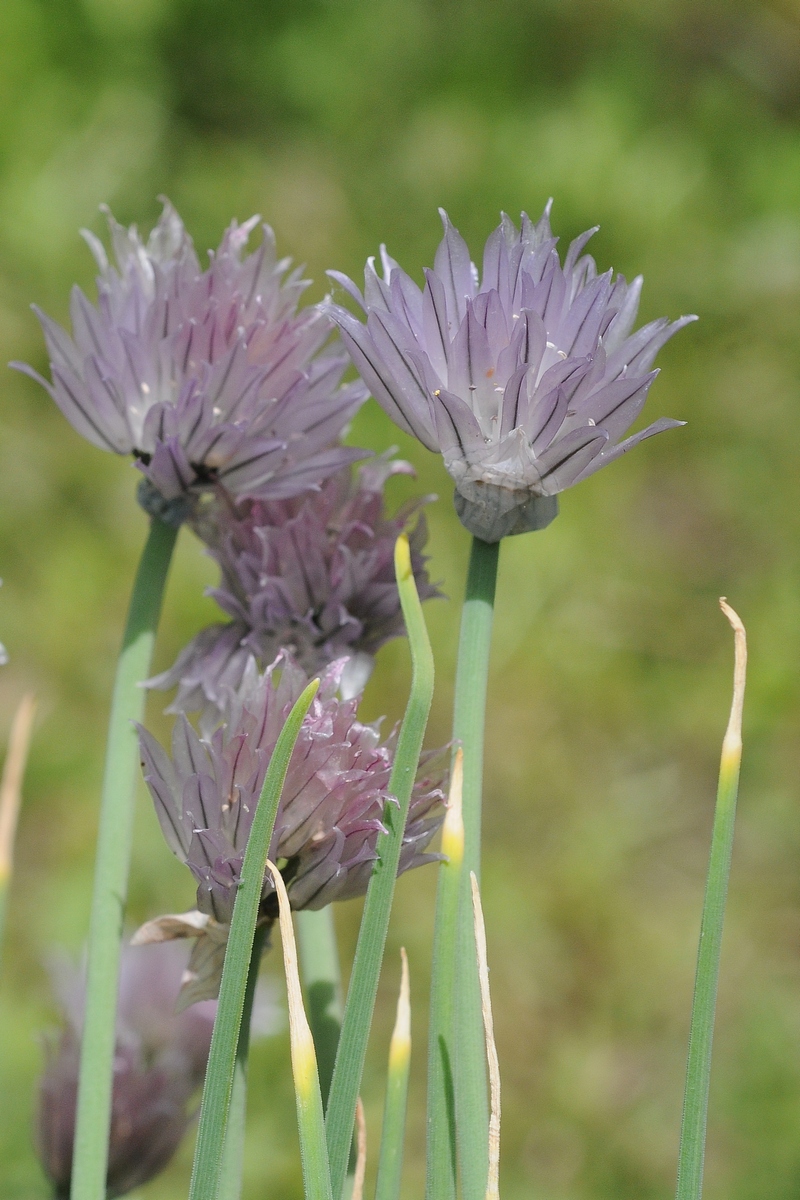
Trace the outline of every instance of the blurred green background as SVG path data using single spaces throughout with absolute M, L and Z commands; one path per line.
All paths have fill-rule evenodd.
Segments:
M 280 249 L 307 264 L 321 298 L 329 265 L 355 275 L 382 239 L 413 274 L 431 261 L 440 234 L 436 205 L 445 205 L 477 255 L 500 210 L 538 215 L 549 195 L 562 242 L 599 222 L 592 248 L 601 266 L 646 276 L 642 318 L 696 311 L 702 319 L 666 347 L 647 411 L 689 421 L 563 497 L 561 518 L 547 530 L 503 545 L 488 727 L 485 898 L 504 1094 L 502 1190 L 505 1200 L 654 1200 L 672 1194 L 693 969 L 719 749 L 729 701 L 733 642 L 716 600 L 726 594 L 748 623 L 751 652 L 741 804 L 723 960 L 706 1189 L 709 1200 L 795 1200 L 800 1190 L 800 680 L 800 443 L 800 16 L 796 1 L 690 0 L 3 0 L 0 11 L 0 358 L 45 363 L 31 300 L 64 320 L 72 281 L 92 289 L 92 264 L 77 228 L 103 229 L 99 203 L 149 229 L 163 192 L 177 204 L 201 251 L 216 244 L 229 219 L 259 212 L 275 226 Z M 8 371 L 0 395 L 0 634 L 12 658 L 0 675 L 0 738 L 24 689 L 40 697 L 0 993 L 0 1196 L 28 1200 L 48 1195 L 32 1149 L 33 1088 L 42 1057 L 39 1035 L 54 1020 L 42 959 L 55 943 L 78 951 L 85 935 L 106 711 L 128 591 L 145 528 L 130 464 L 84 445 L 34 383 Z M 405 1196 L 423 1195 L 425 1010 L 435 872 L 431 867 L 401 882 L 364 1090 L 374 1166 L 401 943 L 410 950 L 416 1043 Z M 443 497 L 430 511 L 432 570 L 450 598 L 428 606 L 440 675 L 429 741 L 447 741 L 457 624 L 469 540 L 452 515 L 448 480 L 435 457 L 401 438 L 372 403 L 357 420 L 352 439 L 380 450 L 394 443 L 419 467 L 419 486 Z M 301 1197 L 286 1036 L 255 1047 L 246 1197 Z M 130 923 L 191 905 L 189 874 L 170 857 L 142 794 L 131 886 Z M 163 667 L 215 609 L 201 594 L 214 572 L 185 532 L 170 586 L 157 663 Z M 385 649 L 364 705 L 368 715 L 401 713 L 408 676 L 405 647 Z M 190 1145 L 167 1174 L 140 1194 L 153 1200 L 185 1195 Z M 345 963 L 353 946 L 359 905 L 338 911 Z M 152 727 L 168 728 L 154 703 Z

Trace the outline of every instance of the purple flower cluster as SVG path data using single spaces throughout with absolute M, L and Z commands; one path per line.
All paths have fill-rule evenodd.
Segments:
M 209 1052 L 216 1004 L 208 1001 L 177 1015 L 174 1010 L 187 957 L 178 947 L 165 945 L 141 949 L 122 949 L 107 1180 L 107 1196 L 119 1197 L 149 1181 L 167 1165 L 193 1118 L 188 1103 L 202 1083 Z M 59 1200 L 66 1200 L 70 1191 L 80 1049 L 84 1004 L 84 982 L 78 971 L 62 970 L 56 986 L 65 1024 L 58 1038 L 48 1048 L 48 1062 L 40 1085 L 37 1139 L 38 1154 Z
M 506 215 L 486 243 L 481 279 L 463 239 L 442 211 L 445 233 L 421 290 L 382 247 L 382 276 L 368 260 L 363 294 L 347 276 L 331 272 L 367 315 L 365 326 L 342 307 L 330 306 L 352 358 L 370 391 L 398 426 L 441 455 L 456 484 L 455 501 L 460 520 L 475 536 L 490 542 L 548 524 L 557 513 L 557 494 L 612 462 L 645 438 L 681 423 L 663 418 L 635 435 L 619 441 L 638 416 L 656 373 L 650 369 L 657 352 L 678 329 L 695 318 L 659 319 L 633 333 L 642 281 L 598 274 L 594 260 L 581 252 L 594 229 L 574 240 L 562 264 L 550 226 L 549 205 L 536 225 L 524 214 L 519 231 Z
M 249 501 L 234 507 L 218 498 L 194 524 L 222 571 L 221 585 L 209 591 L 232 621 L 207 626 L 188 644 L 171 669 L 150 682 L 161 688 L 179 687 L 171 712 L 203 712 L 205 725 L 214 722 L 230 691 L 238 690 L 251 655 L 262 669 L 271 664 L 281 650 L 287 650 L 310 677 L 336 659 L 349 655 L 340 686 L 345 697 L 359 694 L 371 672 L 374 655 L 385 642 L 405 633 L 393 565 L 394 543 L 427 500 L 412 501 L 391 517 L 385 514 L 383 493 L 387 478 L 398 473 L 413 474 L 409 464 L 383 456 L 360 468 L 356 480 L 348 468 L 332 477 L 313 495 L 284 501 Z M 428 579 L 423 551 L 427 533 L 424 515 L 419 515 L 410 536 L 412 566 L 421 600 L 440 594 Z
M 133 454 L 162 505 L 218 482 L 234 496 L 283 498 L 313 487 L 362 453 L 333 443 L 367 394 L 361 384 L 339 384 L 348 359 L 339 347 L 323 349 L 333 325 L 317 305 L 296 312 L 298 300 L 307 284 L 296 270 L 286 276 L 289 260 L 277 260 L 273 232 L 266 225 L 257 251 L 241 257 L 258 218 L 230 226 L 204 272 L 177 212 L 165 201 L 162 216 L 145 244 L 134 226 L 127 230 L 108 217 L 116 265 L 111 264 L 101 243 L 90 232 L 83 233 L 99 265 L 97 307 L 75 286 L 71 302 L 72 337 L 38 309 L 51 361 L 52 383 L 24 364 L 13 364 L 42 383 L 74 428 L 96 446 L 121 454 Z
M 197 914 L 161 918 L 136 936 L 143 940 L 182 936 L 198 938 L 190 965 L 192 1000 L 215 995 L 246 844 L 270 757 L 289 711 L 308 681 L 306 674 L 285 655 L 260 674 L 251 659 L 238 693 L 230 693 L 225 722 L 207 739 L 200 738 L 184 715 L 175 722 L 171 757 L 146 730 L 139 731 L 144 772 L 166 840 L 175 855 L 189 866 L 197 882 Z M 385 806 L 394 802 L 388 791 L 394 751 L 394 737 L 381 741 L 377 724 L 364 724 L 356 718 L 357 699 L 343 700 L 336 695 L 345 663 L 341 660 L 322 671 L 320 688 L 305 719 L 288 770 L 268 857 L 280 866 L 293 908 L 314 909 L 365 893 L 371 874 Z M 436 858 L 425 851 L 441 820 L 441 770 L 432 770 L 416 782 L 399 862 L 401 872 Z M 272 880 L 266 875 L 263 886 L 261 918 L 270 923 L 278 916 Z

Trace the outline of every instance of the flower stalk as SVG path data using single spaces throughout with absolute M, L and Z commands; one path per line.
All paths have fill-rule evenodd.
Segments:
M 724 915 L 731 861 L 742 746 L 741 730 L 747 659 L 746 634 L 740 618 L 722 598 L 719 605 L 733 628 L 735 641 L 734 687 L 730 717 L 723 743 L 708 873 L 701 925 L 690 1031 L 685 1091 L 680 1142 L 676 1194 L 677 1200 L 701 1200 L 702 1190 L 713 1037 Z
M 139 685 L 148 677 L 163 595 L 178 529 L 154 517 L 136 576 L 116 675 L 109 723 L 88 946 L 86 1011 L 82 1045 L 71 1200 L 105 1200 L 115 1034 L 115 1019 L 122 924 L 126 897 L 132 840 L 133 806 L 138 769 L 138 743 L 134 723 L 143 718 L 146 693 Z

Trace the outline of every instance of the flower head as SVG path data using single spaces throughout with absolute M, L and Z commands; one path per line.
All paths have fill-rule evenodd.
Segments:
M 557 493 L 583 480 L 645 438 L 681 423 L 663 418 L 639 433 L 620 441 L 640 412 L 656 372 L 650 370 L 657 351 L 691 316 L 672 323 L 661 318 L 632 333 L 642 281 L 598 274 L 593 258 L 581 253 L 593 230 L 573 241 L 562 266 L 549 224 L 550 205 L 536 225 L 524 213 L 519 231 L 506 215 L 486 243 L 481 280 L 463 239 L 442 211 L 445 233 L 422 291 L 382 248 L 382 277 L 368 260 L 363 294 L 345 275 L 331 273 L 366 312 L 366 326 L 338 305 L 330 308 L 361 377 L 393 420 L 431 450 L 440 451 L 456 486 L 455 505 L 462 523 L 476 536 L 490 542 L 548 524 L 557 513 Z
M 121 1196 L 150 1180 L 168 1164 L 192 1118 L 188 1102 L 202 1082 L 209 1051 L 216 1005 L 212 1002 L 201 1003 L 178 1015 L 174 1010 L 187 957 L 177 947 L 164 945 L 145 949 L 123 948 L 118 1008 L 107 1182 L 108 1197 Z M 59 1198 L 69 1197 L 84 1000 L 84 982 L 77 970 L 62 969 L 57 984 L 65 1025 L 55 1044 L 51 1046 L 40 1087 L 37 1138 L 38 1154 Z
M 259 249 L 241 257 L 258 219 L 231 224 L 204 272 L 177 212 L 165 200 L 162 216 L 145 244 L 134 225 L 127 230 L 107 216 L 117 265 L 111 264 L 99 239 L 83 231 L 99 267 L 97 306 L 75 286 L 71 301 L 72 336 L 38 309 L 51 362 L 52 383 L 24 364 L 12 364 L 40 381 L 76 430 L 99 448 L 133 456 L 162 501 L 172 501 L 218 480 L 235 496 L 286 497 L 315 485 L 361 453 L 332 444 L 365 396 L 360 384 L 339 386 L 348 357 L 338 348 L 321 349 L 331 333 L 331 320 L 317 307 L 295 310 L 306 284 L 297 269 L 286 276 L 289 260 L 277 260 L 273 232 L 265 225 Z
M 228 691 L 239 687 L 251 655 L 263 669 L 285 648 L 310 677 L 339 657 L 350 656 L 340 689 L 347 696 L 361 692 L 381 644 L 405 632 L 392 561 L 395 541 L 426 500 L 410 502 L 391 518 L 384 511 L 384 487 L 390 475 L 413 472 L 409 464 L 383 456 L 360 468 L 356 479 L 348 468 L 328 480 L 317 493 L 290 501 L 249 501 L 234 507 L 218 499 L 195 525 L 222 570 L 221 585 L 209 591 L 232 621 L 209 626 L 195 637 L 170 670 L 150 682 L 163 689 L 178 685 L 178 694 L 170 711 L 205 711 L 212 722 Z M 419 515 L 410 537 L 412 561 L 418 591 L 422 600 L 439 594 L 429 580 L 422 551 L 428 534 L 424 516 Z
M 201 739 L 183 714 L 175 722 L 171 758 L 148 732 L 140 730 L 143 767 L 165 838 L 176 856 L 188 865 L 197 882 L 197 913 L 159 919 L 137 937 L 186 936 L 199 938 L 190 966 L 195 975 L 190 994 L 194 999 L 215 994 L 247 840 L 271 755 L 289 711 L 306 684 L 307 676 L 290 658 L 282 656 L 261 675 L 251 660 L 238 693 L 230 693 L 225 722 L 208 739 Z M 369 882 L 386 804 L 394 802 L 388 791 L 394 752 L 394 737 L 381 742 L 378 725 L 361 723 L 356 717 L 357 699 L 340 700 L 336 693 L 345 664 L 340 660 L 326 668 L 291 757 L 268 856 L 280 866 L 293 908 L 318 909 L 333 901 L 364 894 Z M 439 772 L 416 782 L 400 858 L 400 872 L 437 858 L 424 851 L 441 822 Z M 262 891 L 261 918 L 271 923 L 278 913 L 272 879 L 266 874 Z

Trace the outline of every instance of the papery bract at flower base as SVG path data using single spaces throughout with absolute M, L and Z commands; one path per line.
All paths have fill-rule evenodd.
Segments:
M 647 437 L 682 423 L 663 418 L 635 435 L 619 441 L 640 413 L 656 372 L 650 370 L 658 349 L 693 316 L 673 322 L 660 318 L 633 333 L 642 281 L 597 274 L 594 259 L 581 253 L 593 229 L 572 242 L 562 267 L 550 227 L 548 206 L 536 225 L 523 213 L 520 231 L 506 215 L 486 243 L 481 280 L 463 239 L 442 211 L 445 233 L 422 291 L 382 248 L 382 277 L 368 260 L 363 294 L 346 276 L 330 271 L 367 314 L 366 326 L 341 306 L 330 306 L 354 363 L 370 390 L 392 419 L 432 451 L 440 451 L 456 486 L 455 504 L 462 523 L 476 536 L 488 542 L 547 525 L 557 514 L 557 493 L 588 477 Z
M 216 1005 L 207 1001 L 176 1016 L 174 1010 L 187 958 L 177 946 L 162 946 L 122 952 L 107 1183 L 109 1197 L 121 1196 L 150 1180 L 167 1165 L 193 1117 L 187 1104 L 202 1083 L 209 1051 Z M 71 1176 L 83 1006 L 83 982 L 78 971 L 61 972 L 58 991 L 66 1025 L 55 1043 L 49 1049 L 47 1066 L 40 1085 L 37 1142 L 39 1157 L 59 1199 L 69 1197 Z
M 175 723 L 171 758 L 148 732 L 140 730 L 144 771 L 165 837 L 176 856 L 187 864 L 198 882 L 197 913 L 158 919 L 139 934 L 149 940 L 178 936 L 198 938 L 190 964 L 192 997 L 215 995 L 219 984 L 220 955 L 214 950 L 231 918 L 246 844 L 269 760 L 288 712 L 308 681 L 304 672 L 284 655 L 260 675 L 252 658 L 238 693 L 230 695 L 225 722 L 209 739 L 201 739 L 183 715 Z M 291 758 L 268 857 L 279 863 L 293 909 L 318 909 L 333 901 L 364 894 L 370 879 L 385 806 L 393 801 L 387 790 L 393 761 L 394 737 L 381 741 L 377 725 L 357 721 L 357 699 L 339 700 L 337 690 L 346 662 L 341 660 L 327 667 Z M 401 872 L 439 857 L 424 852 L 441 821 L 441 769 L 431 769 L 415 786 L 400 859 Z M 278 916 L 271 879 L 265 877 L 261 908 L 262 919 L 271 923 Z
M 384 456 L 360 468 L 356 480 L 349 469 L 328 480 L 317 494 L 292 500 L 247 502 L 234 508 L 220 496 L 194 523 L 222 570 L 222 584 L 209 592 L 233 621 L 210 626 L 198 633 L 170 670 L 151 681 L 151 686 L 166 688 L 178 685 L 178 694 L 169 712 L 203 711 L 202 725 L 219 723 L 219 709 L 230 689 L 238 690 L 251 655 L 263 669 L 285 648 L 310 677 L 344 654 L 350 656 L 340 689 L 345 698 L 360 693 L 371 671 L 374 655 L 385 642 L 405 632 L 393 566 L 395 541 L 428 498 L 406 504 L 393 518 L 385 515 L 383 490 L 388 477 L 397 473 L 413 474 L 411 466 Z M 420 599 L 440 595 L 428 579 L 423 552 L 428 530 L 421 514 L 410 536 L 412 566 Z
M 339 386 L 348 356 L 338 347 L 322 349 L 334 326 L 318 306 L 295 311 L 306 284 L 297 270 L 285 277 L 290 260 L 277 260 L 273 232 L 265 225 L 260 248 L 243 259 L 242 254 L 258 218 L 230 226 L 204 272 L 176 210 L 166 201 L 162 216 L 145 244 L 134 226 L 127 230 L 108 217 L 117 266 L 112 266 L 101 243 L 91 234 L 83 232 L 100 268 L 96 308 L 76 286 L 71 299 L 72 337 L 38 309 L 51 361 L 52 384 L 25 364 L 12 364 L 41 382 L 76 430 L 99 448 L 133 456 L 162 501 L 171 501 L 218 481 L 234 496 L 286 497 L 314 486 L 364 453 L 333 444 L 365 396 L 362 384 Z

